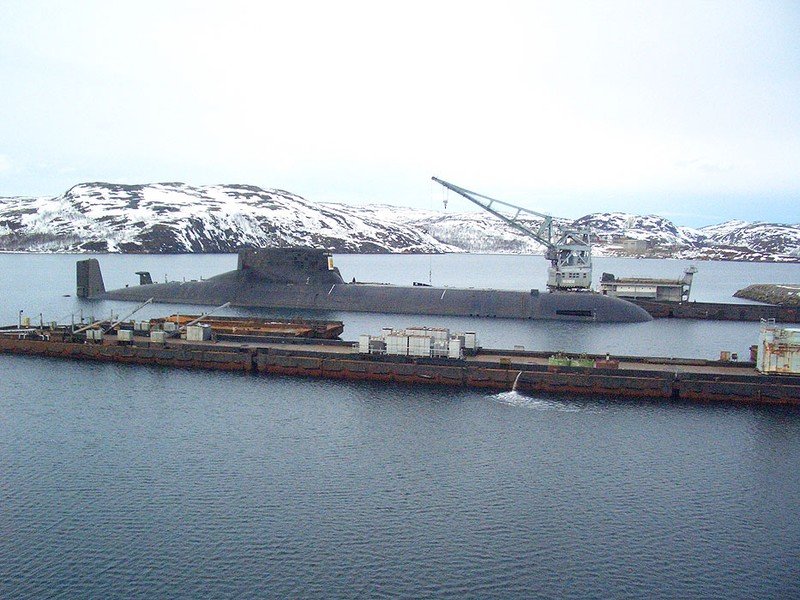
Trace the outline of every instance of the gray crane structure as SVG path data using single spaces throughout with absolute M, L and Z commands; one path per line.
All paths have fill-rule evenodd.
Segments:
M 510 226 L 545 246 L 545 257 L 549 262 L 547 286 L 550 291 L 582 291 L 590 289 L 592 281 L 591 232 L 589 228 L 579 229 L 563 228 L 554 233 L 553 217 L 547 214 L 538 212 L 474 192 L 440 179 L 434 176 L 433 181 L 458 194 L 500 219 Z M 522 221 L 522 217 L 531 215 L 541 223 L 535 229 Z M 513 217 L 501 212 L 495 205 L 514 210 Z

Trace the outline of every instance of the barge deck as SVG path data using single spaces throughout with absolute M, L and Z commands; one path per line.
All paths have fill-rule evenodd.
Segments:
M 800 323 L 800 307 L 760 304 L 722 303 L 689 301 L 681 302 L 674 302 L 640 299 L 630 299 L 629 301 L 641 307 L 654 318 L 668 318 L 733 321 L 750 321 L 757 322 L 770 319 L 780 323 Z
M 355 343 L 324 340 L 239 340 L 189 341 L 175 338 L 155 344 L 150 338 L 135 336 L 125 343 L 108 337 L 100 342 L 76 341 L 65 333 L 45 334 L 36 339 L 9 332 L 0 337 L 0 353 L 177 367 L 237 371 L 268 375 L 279 375 L 465 387 L 574 395 L 598 395 L 708 402 L 735 402 L 800 405 L 800 377 L 791 375 L 765 375 L 756 371 L 754 363 L 644 357 L 596 357 L 592 367 L 552 365 L 550 353 L 480 349 L 474 355 L 458 359 L 360 354 Z

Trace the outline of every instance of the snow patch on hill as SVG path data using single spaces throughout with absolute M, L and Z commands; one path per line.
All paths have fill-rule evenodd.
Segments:
M 308 246 L 325 248 L 335 252 L 386 252 L 429 253 L 452 252 L 543 254 L 544 246 L 485 212 L 450 212 L 412 209 L 385 205 L 358 206 L 330 203 L 316 203 L 286 191 L 246 185 L 191 186 L 181 183 L 126 185 L 103 183 L 83 183 L 54 198 L 0 197 L 0 250 L 144 252 L 167 253 L 200 252 L 232 252 L 242 246 Z M 678 226 L 661 216 L 608 212 L 590 214 L 574 221 L 554 218 L 554 229 L 589 227 L 593 232 L 595 255 L 643 256 L 697 259 L 800 261 L 800 226 L 734 221 L 696 229 Z M 520 221 L 535 231 L 541 222 L 534 219 Z
M 408 226 L 389 222 L 377 211 L 361 210 L 351 207 L 316 204 L 283 190 L 265 190 L 254 186 L 226 185 L 195 187 L 180 183 L 165 183 L 145 185 L 119 185 L 103 183 L 78 184 L 61 196 L 53 198 L 8 198 L 0 200 L 0 248 L 11 250 L 142 252 L 231 252 L 244 245 L 263 246 L 309 246 L 326 248 L 338 252 L 449 252 L 458 250 Z

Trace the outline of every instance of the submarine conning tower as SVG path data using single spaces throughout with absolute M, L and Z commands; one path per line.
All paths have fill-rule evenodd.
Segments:
M 325 250 L 310 248 L 248 248 L 239 249 L 237 271 L 270 283 L 303 284 L 339 284 L 344 282 L 338 269 L 333 266 L 332 254 Z

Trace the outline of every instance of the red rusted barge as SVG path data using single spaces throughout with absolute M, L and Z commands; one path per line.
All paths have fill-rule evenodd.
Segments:
M 789 375 L 765 375 L 757 372 L 753 362 L 741 362 L 635 357 L 584 357 L 577 363 L 594 366 L 554 365 L 550 353 L 479 349 L 475 355 L 457 359 L 360 354 L 355 343 L 332 340 L 294 339 L 274 340 L 251 338 L 246 342 L 226 340 L 190 341 L 175 338 L 155 343 L 149 337 L 135 336 L 123 342 L 111 337 L 100 340 L 79 340 L 64 331 L 53 330 L 34 334 L 6 331 L 0 334 L 0 353 L 104 361 L 169 367 L 211 369 L 248 372 L 266 375 L 282 375 L 396 383 L 453 386 L 571 395 L 593 395 L 709 402 L 735 402 L 800 405 L 800 377 Z

